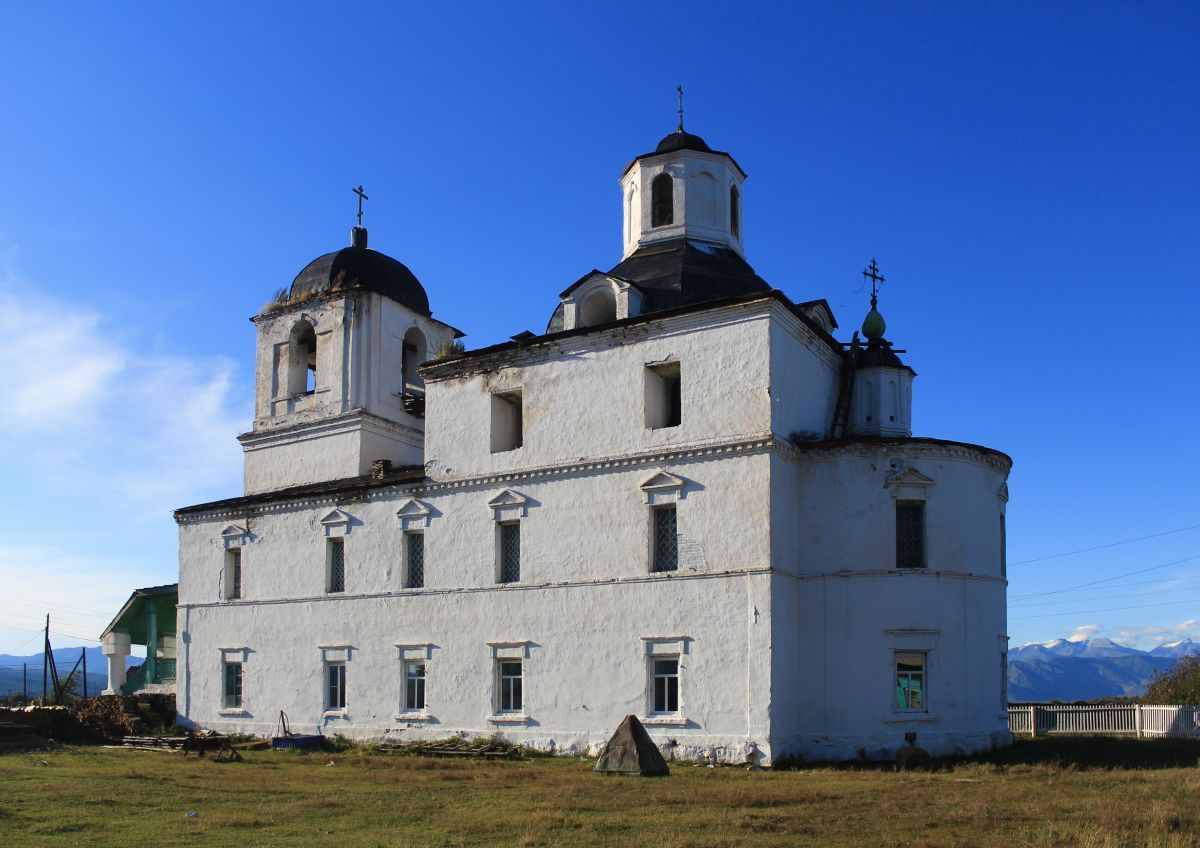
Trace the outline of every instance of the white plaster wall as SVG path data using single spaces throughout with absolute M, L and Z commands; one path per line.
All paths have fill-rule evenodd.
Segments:
M 784 438 L 796 433 L 813 438 L 824 438 L 830 427 L 839 386 L 840 361 L 836 354 L 799 319 L 781 307 L 776 307 L 770 327 L 770 390 L 772 409 L 772 431 Z
M 678 740 L 678 757 L 704 757 L 712 748 L 724 761 L 741 762 L 751 741 L 769 758 L 768 700 L 770 644 L 768 574 L 652 578 L 587 586 L 565 585 L 411 594 L 371 599 L 327 598 L 276 604 L 182 605 L 180 612 L 186 673 L 178 681 L 178 709 L 191 723 L 226 731 L 271 735 L 281 709 L 287 712 L 294 730 L 372 739 L 440 738 L 461 730 L 474 736 L 494 733 L 542 748 L 595 753 L 627 713 L 647 717 L 649 682 L 644 637 L 686 636 L 686 652 L 681 658 L 681 723 L 647 727 L 658 743 Z M 529 642 L 524 663 L 524 719 L 516 723 L 492 721 L 494 658 L 487 642 Z M 395 717 L 400 706 L 401 666 L 397 644 L 431 644 L 427 673 L 427 718 Z M 324 713 L 321 645 L 351 645 L 347 671 L 347 709 L 344 716 Z M 221 715 L 221 648 L 245 648 L 242 712 Z
M 509 487 L 529 500 L 521 525 L 521 571 L 524 584 L 607 580 L 643 576 L 649 571 L 650 514 L 640 485 L 662 468 L 686 480 L 676 504 L 681 574 L 769 567 L 768 490 L 765 485 L 770 460 L 766 453 L 749 451 L 715 460 L 702 458 L 660 464 L 642 463 L 527 482 L 515 481 L 434 488 L 428 491 L 394 488 L 376 490 L 369 500 L 335 502 L 331 500 L 276 507 L 266 511 L 186 519 L 180 530 L 180 604 L 207 603 L 220 599 L 224 564 L 222 531 L 231 524 L 246 527 L 250 535 L 242 550 L 242 590 L 244 602 L 323 597 L 325 589 L 325 528 L 320 521 L 336 508 L 350 518 L 344 541 L 347 593 L 352 595 L 401 591 L 403 528 L 395 513 L 413 496 L 429 507 L 430 517 L 425 532 L 425 591 L 492 587 L 496 581 L 496 519 L 488 502 Z
M 432 477 L 492 473 L 637 452 L 767 431 L 771 421 L 769 331 L 770 300 L 756 303 L 581 336 L 512 356 L 513 365 L 458 377 L 428 379 L 426 454 Z M 666 360 L 680 361 L 683 413 L 680 427 L 649 430 L 644 423 L 644 371 L 647 364 Z M 490 393 L 519 389 L 523 393 L 524 443 L 518 450 L 490 453 Z

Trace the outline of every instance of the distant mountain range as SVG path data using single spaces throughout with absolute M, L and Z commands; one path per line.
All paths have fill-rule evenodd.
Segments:
M 1121 645 L 1106 638 L 1091 639 L 1058 639 L 1043 643 L 1033 643 L 1009 650 L 1008 663 L 1008 696 L 1010 702 L 1063 700 L 1068 701 L 1142 695 L 1155 673 L 1170 670 L 1182 655 L 1200 654 L 1200 645 L 1188 638 L 1167 643 L 1145 651 Z
M 23 656 L 0 654 L 0 695 L 21 694 L 23 685 L 27 685 L 28 697 L 39 697 L 42 691 L 43 663 L 42 653 Z M 87 657 L 87 687 L 89 695 L 98 694 L 107 686 L 107 661 L 99 647 L 85 648 Z M 54 649 L 55 664 L 61 680 L 67 676 L 80 658 L 80 647 Z M 127 666 L 141 665 L 144 658 L 130 656 L 127 661 Z M 26 677 L 23 683 L 23 664 Z

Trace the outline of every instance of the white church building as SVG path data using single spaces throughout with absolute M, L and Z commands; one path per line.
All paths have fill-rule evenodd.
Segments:
M 407 740 L 495 734 L 545 750 L 594 754 L 626 715 L 635 714 L 670 755 L 730 762 L 890 757 L 912 731 L 933 754 L 977 752 L 1007 743 L 1004 519 L 1010 458 L 994 449 L 911 434 L 913 372 L 893 350 L 873 301 L 860 341 L 840 342 L 826 301 L 795 302 L 756 275 L 742 249 L 742 168 L 681 127 L 627 166 L 621 178 L 624 254 L 610 271 L 593 270 L 547 301 L 549 327 L 491 347 L 463 351 L 457 329 L 433 317 L 425 288 L 403 264 L 368 247 L 366 229 L 354 227 L 351 245 L 315 259 L 296 276 L 287 297 L 258 314 L 255 420 L 241 441 L 245 459 L 244 495 L 180 509 L 177 702 L 183 724 L 268 736 L 285 710 L 294 729 L 365 739 Z M 448 286 L 430 291 L 453 304 Z

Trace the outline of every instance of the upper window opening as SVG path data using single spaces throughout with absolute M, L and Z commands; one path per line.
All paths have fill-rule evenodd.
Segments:
M 327 593 L 340 593 L 345 591 L 345 573 L 344 540 L 340 538 L 331 538 L 327 540 Z
M 242 563 L 241 548 L 230 548 L 225 553 L 225 599 L 239 599 L 242 595 Z
M 610 288 L 604 287 L 587 296 L 579 306 L 577 325 L 585 327 L 608 323 L 616 320 L 617 314 L 617 307 L 615 294 Z
M 645 373 L 645 422 L 647 427 L 653 429 L 677 427 L 681 424 L 681 388 L 680 365 L 677 361 L 651 365 L 647 365 Z
M 498 583 L 514 583 L 520 581 L 520 522 L 506 522 L 498 525 L 498 560 Z
M 288 392 L 293 396 L 312 392 L 316 389 L 317 342 L 314 328 L 308 321 L 302 320 L 295 325 L 290 334 L 288 345 Z
M 652 180 L 652 227 L 657 227 L 673 224 L 674 201 L 673 196 L 673 179 L 670 174 L 661 173 Z
M 402 342 L 402 380 L 401 393 L 405 410 L 416 417 L 424 417 L 425 391 L 424 383 L 418 369 L 428 358 L 428 343 L 423 333 L 414 326 L 406 332 Z
M 925 513 L 925 503 L 921 501 L 897 501 L 896 506 L 896 564 L 898 568 L 920 568 L 926 566 L 924 545 Z
M 655 572 L 669 572 L 678 570 L 678 549 L 677 516 L 675 503 L 652 508 L 652 555 L 651 570 Z
M 523 443 L 523 420 L 522 393 L 518 391 L 491 394 L 491 452 L 496 453 L 520 448 Z
M 735 184 L 730 190 L 730 230 L 732 235 L 736 238 L 740 238 L 740 192 Z

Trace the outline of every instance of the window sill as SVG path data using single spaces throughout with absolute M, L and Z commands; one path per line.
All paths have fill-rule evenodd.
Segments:
M 494 724 L 525 725 L 529 724 L 531 720 L 525 713 L 502 713 L 490 715 L 486 719 L 487 722 Z
M 925 713 L 898 713 L 886 717 L 882 720 L 886 724 L 904 724 L 913 723 L 934 724 L 940 721 L 938 717 Z
M 336 710 L 325 710 L 322 715 L 326 719 L 332 718 L 345 719 L 349 719 L 349 715 L 347 709 L 338 709 Z
M 393 715 L 393 720 L 413 723 L 417 722 L 422 723 L 430 722 L 434 719 L 425 712 L 400 712 Z
M 654 726 L 677 727 L 684 727 L 689 724 L 689 720 L 685 717 L 677 715 L 654 715 L 641 719 L 642 725 Z
M 217 710 L 217 715 L 228 717 L 250 717 L 251 715 L 248 711 L 242 708 L 222 708 Z

